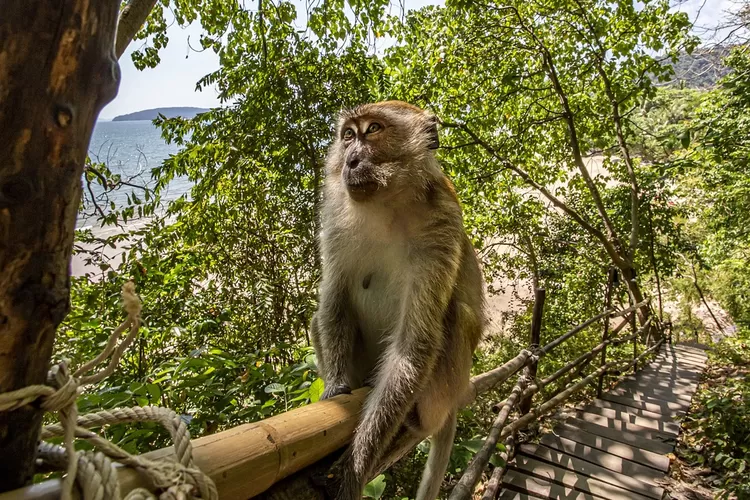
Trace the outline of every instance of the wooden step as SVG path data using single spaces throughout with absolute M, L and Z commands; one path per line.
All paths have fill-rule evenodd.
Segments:
M 653 431 L 630 424 L 614 421 L 595 415 L 585 414 L 577 414 L 575 418 L 570 418 L 565 422 L 584 431 L 594 434 L 639 448 L 645 450 L 660 454 L 666 454 L 673 451 L 673 442 L 664 438 L 670 435 L 662 435 L 663 439 L 657 439 L 658 431 Z
M 516 469 L 507 471 L 503 479 L 503 487 L 516 492 L 524 493 L 536 498 L 551 499 L 582 500 L 596 500 L 600 498 L 559 484 L 541 479 L 537 477 L 528 475 L 521 471 Z
M 590 404 L 590 405 L 629 413 L 641 417 L 662 420 L 666 422 L 679 422 L 680 418 L 677 412 L 670 412 L 662 413 L 642 408 L 633 407 L 603 399 L 595 399 Z
M 676 436 L 680 433 L 680 425 L 672 421 L 668 421 L 662 417 L 652 418 L 635 415 L 631 413 L 609 408 L 605 408 L 595 405 L 588 405 L 576 408 L 583 412 L 638 425 L 642 427 L 659 431 Z
M 657 389 L 630 384 L 623 384 L 617 386 L 610 391 L 615 394 L 621 395 L 624 393 L 632 394 L 638 396 L 638 395 L 650 398 L 677 403 L 682 405 L 686 408 L 689 408 L 692 400 L 692 395 L 680 394 L 673 393 L 667 390 Z
M 680 403 L 675 403 L 654 399 L 645 398 L 638 400 L 625 396 L 620 396 L 610 392 L 602 394 L 601 399 L 607 401 L 617 404 L 656 413 L 660 413 L 666 415 L 683 416 L 686 412 L 686 406 Z
M 541 439 L 539 443 L 549 448 L 575 456 L 612 471 L 630 476 L 643 482 L 656 485 L 656 480 L 662 478 L 669 467 L 669 459 L 665 456 L 595 435 L 566 424 L 562 424 L 555 429 L 555 434 L 546 434 Z
M 650 498 L 615 485 L 584 475 L 579 474 L 566 468 L 525 455 L 518 455 L 510 465 L 514 470 L 520 470 L 531 476 L 535 476 L 548 481 L 560 484 L 572 489 L 611 500 L 646 500 Z
M 653 499 L 661 499 L 664 490 L 651 484 L 637 480 L 627 475 L 615 472 L 575 456 L 552 449 L 542 445 L 532 445 L 528 444 L 520 446 L 520 451 L 525 455 L 545 461 L 574 472 L 579 475 L 586 476 Z

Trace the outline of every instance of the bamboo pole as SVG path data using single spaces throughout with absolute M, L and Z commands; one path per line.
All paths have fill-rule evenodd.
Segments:
M 515 453 L 515 445 L 513 437 L 509 436 L 505 442 L 505 449 L 499 453 L 499 457 L 503 462 L 502 466 L 499 466 L 494 469 L 492 475 L 485 488 L 482 500 L 495 500 L 496 497 L 502 485 L 502 480 L 507 470 L 507 464 L 509 457 L 512 457 Z
M 358 420 L 360 410 L 370 389 L 361 388 L 348 395 L 343 395 L 293 410 L 264 420 L 193 440 L 193 452 L 196 464 L 216 482 L 222 500 L 245 499 L 256 496 L 267 499 L 290 500 L 324 499 L 323 493 L 310 486 L 310 477 L 315 470 L 323 473 L 350 439 Z M 529 350 L 523 350 L 518 355 L 501 366 L 472 378 L 467 391 L 459 400 L 461 407 L 470 404 L 479 395 L 504 382 L 535 358 Z M 59 480 L 51 480 L 0 495 L 0 500 L 58 499 L 60 492 Z M 126 494 L 138 487 L 152 488 L 137 471 L 119 466 L 118 471 L 122 493 Z M 422 440 L 411 436 L 404 436 L 381 464 L 377 473 L 388 468 Z M 154 460 L 175 459 L 172 448 L 164 448 L 143 455 Z M 547 402 L 523 419 L 524 425 L 551 407 Z M 520 393 L 518 399 L 531 396 L 540 388 L 535 382 Z M 504 427 L 499 440 L 507 437 L 509 428 L 516 429 L 524 426 L 513 424 Z M 557 401 L 572 393 L 569 389 L 549 401 Z M 644 355 L 658 347 L 659 343 L 644 353 Z M 290 489 L 290 484 L 297 484 L 297 489 Z M 584 380 L 573 387 L 581 388 Z
M 214 480 L 222 500 L 245 500 L 262 492 L 281 479 L 300 469 L 325 457 L 347 444 L 355 428 L 361 407 L 370 389 L 364 388 L 356 390 L 350 395 L 344 395 L 292 410 L 258 422 L 242 425 L 223 432 L 193 440 L 193 455 L 197 466 Z M 59 499 L 59 481 L 53 480 L 0 495 L 0 500 L 17 500 L 33 498 Z M 151 488 L 144 477 L 133 469 L 122 467 L 117 469 L 123 495 L 139 487 Z M 156 460 L 176 459 L 172 447 L 145 453 L 144 457 Z
M 361 407 L 370 389 L 362 388 L 352 393 L 309 405 L 257 422 L 243 425 L 212 435 L 193 440 L 193 452 L 196 465 L 215 481 L 222 500 L 244 500 L 261 493 L 284 478 L 313 464 L 330 455 L 347 444 L 356 426 Z M 460 400 L 462 406 L 469 404 L 480 394 L 505 381 L 525 366 L 531 355 L 531 351 L 523 350 L 514 358 L 497 368 L 472 378 L 468 390 Z M 43 499 L 58 500 L 60 492 L 59 480 L 51 480 L 0 495 L 0 500 Z M 121 466 L 118 470 L 123 495 L 139 487 L 151 487 L 138 472 Z M 158 460 L 176 458 L 171 447 L 143 454 L 147 458 Z M 402 454 L 417 444 L 418 440 Z
M 616 270 L 615 268 L 610 268 L 608 274 L 605 302 L 605 306 L 608 310 L 611 306 L 612 293 L 614 285 Z M 604 322 L 604 328 L 601 341 L 606 342 L 609 334 L 610 321 L 608 317 Z M 597 397 L 601 397 L 604 378 L 604 374 L 599 376 L 597 391 Z M 607 351 L 605 343 L 601 351 L 601 357 L 600 366 L 606 365 L 606 357 Z
M 648 299 L 647 299 L 639 303 L 626 309 L 619 311 L 612 309 L 605 311 L 575 327 L 561 336 L 546 345 L 540 349 L 541 355 L 547 354 L 555 348 L 570 338 L 583 330 L 589 326 L 605 317 L 614 318 L 626 315 L 632 312 L 648 303 Z
M 504 425 L 508 418 L 513 407 L 519 399 L 524 388 L 527 384 L 528 378 L 522 376 L 514 387 L 492 425 L 488 436 L 480 450 L 474 457 L 466 468 L 461 478 L 452 491 L 448 500 L 467 500 L 472 497 L 474 490 L 482 475 L 484 470 L 495 451 Z

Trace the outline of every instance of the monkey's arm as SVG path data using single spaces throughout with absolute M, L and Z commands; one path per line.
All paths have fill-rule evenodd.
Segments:
M 351 384 L 350 375 L 352 371 L 354 339 L 357 325 L 349 304 L 348 295 L 344 287 L 340 284 L 327 284 L 322 288 L 321 299 L 319 307 L 313 318 L 311 326 L 311 335 L 318 361 L 318 368 L 325 382 L 325 389 L 320 399 L 327 399 L 337 395 L 351 392 Z

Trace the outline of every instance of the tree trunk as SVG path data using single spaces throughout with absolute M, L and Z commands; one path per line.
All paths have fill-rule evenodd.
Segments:
M 81 177 L 93 126 L 102 107 L 116 95 L 120 74 L 113 47 L 119 1 L 49 0 L 5 0 L 0 9 L 0 192 L 0 393 L 15 390 L 29 385 L 45 383 L 56 329 L 69 310 L 70 262 L 77 211 L 80 203 Z M 0 492 L 18 487 L 31 480 L 42 413 L 37 407 L 28 406 L 15 411 L 0 414 Z
M 619 267 L 623 275 L 624 280 L 634 304 L 640 303 L 644 300 L 644 296 L 640 288 L 636 279 L 636 270 L 630 265 L 624 265 Z M 648 306 L 640 307 L 636 312 L 640 324 L 643 325 L 648 321 L 651 312 Z M 653 322 L 648 330 L 643 331 L 642 340 L 646 339 L 650 333 L 655 341 L 661 340 L 661 333 Z

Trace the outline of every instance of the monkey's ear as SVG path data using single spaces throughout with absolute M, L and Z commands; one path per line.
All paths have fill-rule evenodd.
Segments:
M 428 124 L 426 128 L 426 132 L 428 136 L 428 149 L 438 149 L 440 145 L 439 143 L 438 128 L 438 119 L 434 116 L 429 116 Z

